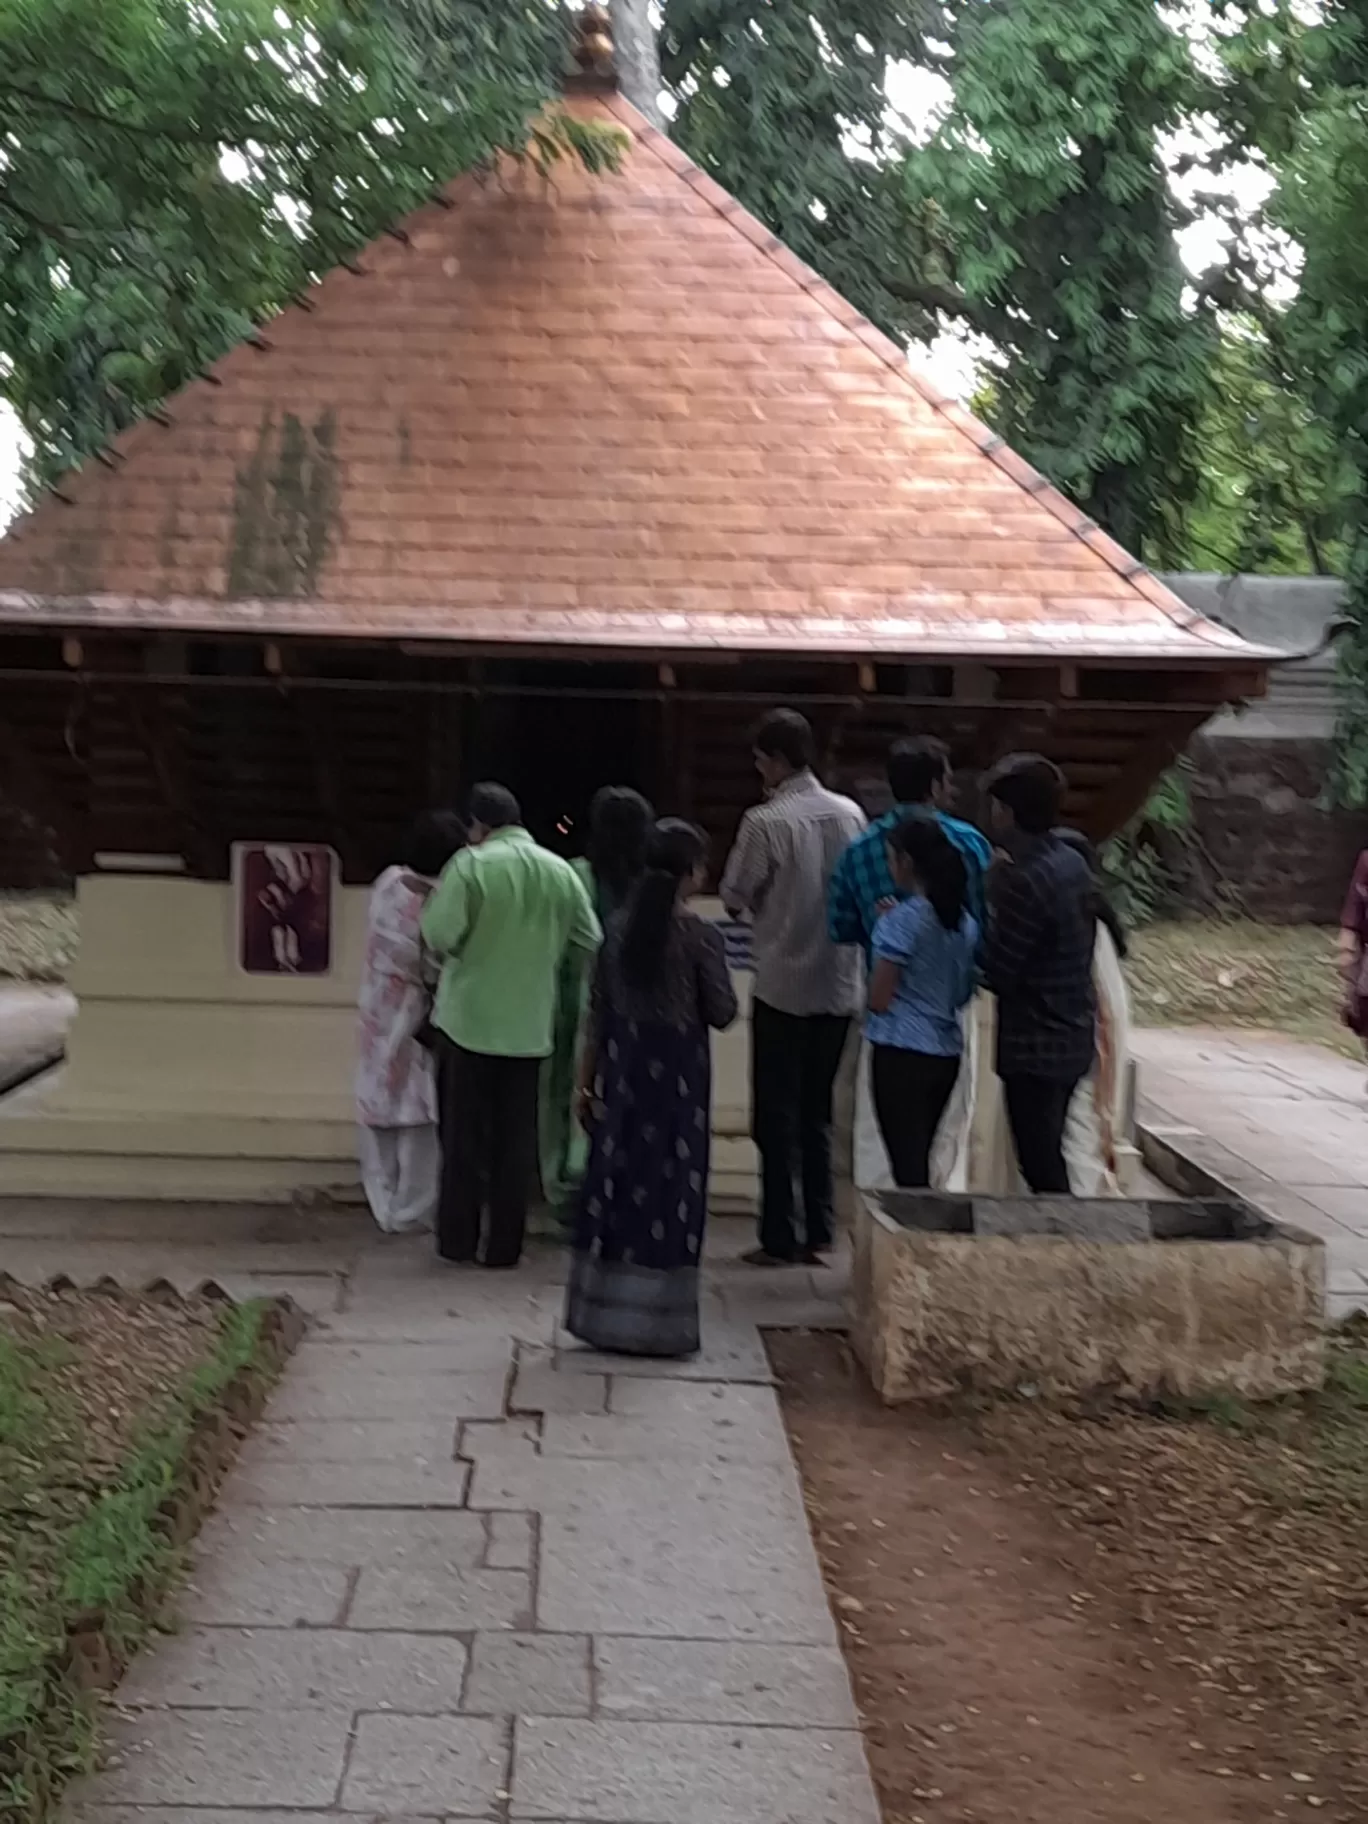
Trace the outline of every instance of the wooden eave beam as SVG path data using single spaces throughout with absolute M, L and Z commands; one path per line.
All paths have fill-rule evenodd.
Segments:
M 1157 731 L 1139 745 L 1111 783 L 1087 808 L 1084 820 L 1086 833 L 1094 840 L 1103 840 L 1122 828 L 1145 803 L 1156 781 L 1179 756 L 1192 732 L 1205 719 L 1206 711 L 1191 711 L 1190 719 L 1181 729 L 1171 724 Z

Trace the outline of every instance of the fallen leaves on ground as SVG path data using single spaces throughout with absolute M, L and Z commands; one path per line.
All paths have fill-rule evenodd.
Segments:
M 1008 1459 L 1020 1485 L 1047 1502 L 1064 1527 L 1090 1544 L 1098 1584 L 1124 1605 L 1152 1640 L 1154 1657 L 1189 1673 L 1209 1708 L 1211 1772 L 1279 1763 L 1297 1788 L 1288 1798 L 1316 1809 L 1333 1800 L 1336 1816 L 1368 1816 L 1368 1346 L 1350 1339 L 1336 1346 L 1325 1394 L 1257 1409 L 1226 1402 L 1209 1413 L 1156 1416 L 1120 1411 L 1075 1416 L 1032 1404 L 1005 1403 L 983 1409 L 976 1423 L 985 1442 Z
M 1360 1056 L 1360 1046 L 1339 1020 L 1340 984 L 1335 965 L 1336 932 L 1318 927 L 1277 927 L 1235 920 L 1162 923 L 1140 928 L 1133 935 L 1127 970 L 1136 1022 L 1154 1026 L 1191 1024 L 1266 1030 L 1321 1043 L 1349 1056 Z

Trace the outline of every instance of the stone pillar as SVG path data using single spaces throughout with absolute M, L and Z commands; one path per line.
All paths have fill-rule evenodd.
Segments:
M 652 19 L 650 0 L 609 0 L 619 91 L 655 126 L 664 128 L 666 124 L 659 103 L 661 80 L 655 26 Z

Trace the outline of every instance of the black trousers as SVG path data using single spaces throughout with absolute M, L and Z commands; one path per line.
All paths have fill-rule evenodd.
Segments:
M 446 1260 L 469 1261 L 479 1256 L 487 1267 L 510 1267 L 517 1263 L 522 1251 L 528 1207 L 536 1176 L 539 1059 L 478 1054 L 443 1041 L 438 1072 L 442 1166 L 437 1228 L 437 1250 Z
M 1071 1188 L 1062 1143 L 1068 1108 L 1079 1080 L 1063 1081 L 1024 1075 L 1005 1075 L 1002 1079 L 1006 1107 L 1020 1171 L 1033 1194 L 1071 1194 Z
M 753 1135 L 761 1156 L 762 1189 L 759 1245 L 780 1259 L 795 1259 L 801 1250 L 796 1226 L 795 1167 L 801 1180 L 804 1245 L 810 1250 L 829 1247 L 833 1235 L 831 1137 L 833 1090 L 850 1023 L 845 1015 L 792 1016 L 756 999 L 751 1011 Z
M 916 1052 L 889 1046 L 872 1046 L 872 1089 L 875 1112 L 896 1185 L 901 1188 L 923 1188 L 930 1184 L 930 1155 L 935 1136 L 960 1072 L 960 1059 Z

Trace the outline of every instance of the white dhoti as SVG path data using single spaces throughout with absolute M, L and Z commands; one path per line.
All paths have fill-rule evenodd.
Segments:
M 981 990 L 964 1013 L 965 1043 L 960 1073 L 932 1150 L 931 1179 L 935 1189 L 995 1195 L 1023 1193 L 999 1078 L 994 1068 L 996 1001 Z M 1124 1138 L 1130 1024 L 1128 992 L 1120 959 L 1109 931 L 1099 925 L 1094 956 L 1094 978 L 1098 1007 L 1096 1063 L 1071 1100 L 1063 1146 L 1074 1195 L 1096 1197 L 1122 1194 L 1117 1172 L 1117 1146 Z M 892 1189 L 893 1179 L 873 1108 L 869 1044 L 862 1044 L 855 1111 L 855 1184 L 862 1190 Z
M 1093 974 L 1097 1000 L 1097 1051 L 1093 1069 L 1079 1086 L 1070 1105 L 1063 1142 L 1064 1154 L 1074 1195 L 1095 1197 L 1116 1196 L 1123 1194 L 1118 1167 L 1118 1147 L 1130 1138 L 1126 1131 L 1130 1019 L 1128 990 L 1121 961 L 1110 932 L 1099 924 L 1095 942 Z
M 997 1159 L 1002 1143 L 998 1130 L 1003 1128 L 1000 1088 L 993 1071 L 994 1001 L 981 991 L 971 1003 L 964 1016 L 964 1046 L 959 1074 L 931 1152 L 932 1187 L 950 1191 L 994 1191 L 1002 1174 Z M 862 1190 L 892 1189 L 893 1178 L 872 1102 L 871 1048 L 865 1041 L 860 1058 L 855 1111 L 855 1184 Z
M 358 1148 L 364 1192 L 376 1223 L 383 1232 L 395 1234 L 432 1230 L 435 1226 L 442 1163 L 438 1129 L 435 1124 L 387 1127 L 361 1126 L 358 1131 Z

